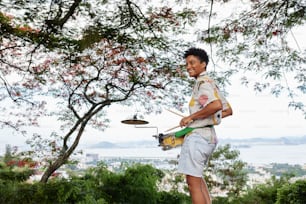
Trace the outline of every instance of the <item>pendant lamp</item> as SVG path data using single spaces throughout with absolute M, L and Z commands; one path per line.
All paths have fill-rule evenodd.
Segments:
M 121 123 L 133 125 L 142 125 L 147 124 L 150 122 L 143 120 L 137 118 L 137 114 L 136 114 L 130 119 L 122 120 Z

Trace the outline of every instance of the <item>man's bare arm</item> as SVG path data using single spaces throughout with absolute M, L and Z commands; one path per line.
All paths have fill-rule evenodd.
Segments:
M 197 119 L 202 119 L 210 116 L 217 112 L 217 111 L 222 110 L 222 104 L 220 100 L 214 100 L 202 109 L 201 110 L 194 113 L 186 117 L 182 118 L 182 119 L 180 122 L 180 126 L 186 126 L 193 121 Z
M 222 110 L 222 118 L 224 118 L 233 114 L 232 108 L 229 106 L 230 107 L 224 110 Z

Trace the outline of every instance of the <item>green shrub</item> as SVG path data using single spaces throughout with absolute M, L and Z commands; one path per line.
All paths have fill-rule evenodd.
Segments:
M 25 181 L 30 178 L 31 174 L 32 176 L 34 172 L 34 170 L 30 169 L 17 170 L 13 170 L 8 168 L 2 168 L 4 169 L 0 169 L 0 180 L 14 181 L 19 182 Z
M 85 176 L 87 179 L 91 177 L 97 185 L 97 194 L 103 195 L 107 202 L 112 203 L 121 203 L 142 204 L 157 203 L 158 196 L 157 185 L 157 181 L 161 179 L 164 175 L 161 171 L 149 165 L 134 164 L 136 165 L 128 167 L 124 173 L 118 174 L 112 173 L 106 171 L 104 165 L 90 171 L 90 175 Z M 93 178 L 93 174 L 95 177 Z
M 56 181 L 51 181 L 46 184 L 40 183 L 29 184 L 29 183 L 8 182 L 4 182 L 0 183 L 1 190 L 0 191 L 0 203 L 13 204 L 24 204 L 59 203 L 63 204 L 67 203 L 97 203 L 98 199 L 100 204 L 104 200 L 95 195 L 94 186 L 90 185 L 85 181 L 79 180 L 72 181 L 62 180 L 58 180 Z
M 286 175 L 280 178 L 273 177 L 264 184 L 259 184 L 247 190 L 246 193 L 238 197 L 234 198 L 233 197 L 229 198 L 223 198 L 223 202 L 221 198 L 216 198 L 213 203 L 216 204 L 222 203 L 233 204 L 275 204 L 277 197 L 277 193 L 280 188 L 289 183 L 290 175 Z
M 157 203 L 160 204 L 191 204 L 191 200 L 189 195 L 181 193 L 177 191 L 171 190 L 173 191 L 165 192 L 166 191 L 159 192 L 159 194 Z
M 306 202 L 306 180 L 299 180 L 294 183 L 289 183 L 278 189 L 277 196 L 277 200 L 276 204 L 305 204 Z

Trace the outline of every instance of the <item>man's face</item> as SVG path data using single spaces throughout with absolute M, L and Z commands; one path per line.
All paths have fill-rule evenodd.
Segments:
M 204 62 L 200 62 L 199 58 L 193 55 L 189 55 L 186 59 L 186 66 L 187 72 L 188 72 L 190 77 L 198 77 L 200 73 L 206 70 L 206 63 Z

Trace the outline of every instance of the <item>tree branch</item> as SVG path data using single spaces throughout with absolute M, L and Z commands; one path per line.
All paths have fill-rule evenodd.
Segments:
M 52 32 L 57 33 L 58 31 L 58 29 L 62 29 L 64 25 L 74 13 L 77 7 L 78 7 L 82 0 L 74 0 L 73 4 L 70 7 L 68 11 L 63 18 L 59 19 L 59 17 L 55 17 L 54 19 L 50 20 L 45 20 L 46 24 L 51 31 Z M 61 10 L 61 6 L 60 6 L 58 15 L 56 16 L 60 16 L 62 12 Z

